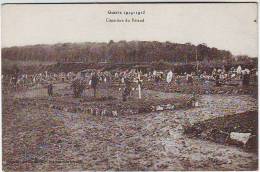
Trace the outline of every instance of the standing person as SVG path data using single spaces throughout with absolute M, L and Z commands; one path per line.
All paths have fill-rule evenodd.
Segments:
M 12 80 L 11 78 L 12 85 L 15 89 L 16 91 L 17 87 L 17 83 L 20 71 L 17 65 L 13 65 L 12 70 L 13 74 L 12 75 Z
M 73 89 L 73 93 L 74 97 L 77 97 L 77 80 L 74 80 L 71 85 L 72 89 Z
M 91 85 L 94 91 L 94 97 L 96 97 L 96 89 L 98 82 L 98 77 L 96 73 L 95 72 L 92 76 L 91 81 Z
M 75 79 L 72 83 L 71 88 L 72 86 L 74 97 L 76 98 L 80 97 L 82 93 L 84 87 L 83 86 L 80 80 L 81 79 Z
M 51 97 L 53 96 L 53 87 L 52 83 L 49 83 L 48 86 L 48 96 Z
M 123 95 L 122 93 L 123 101 L 126 101 L 127 97 L 130 96 L 131 90 L 131 83 L 129 79 L 127 78 L 124 79 L 125 87 L 123 90 Z

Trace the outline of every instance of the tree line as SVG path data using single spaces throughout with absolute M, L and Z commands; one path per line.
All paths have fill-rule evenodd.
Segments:
M 220 50 L 214 47 L 210 48 L 205 44 L 194 45 L 190 43 L 182 44 L 168 42 L 146 41 L 129 41 L 131 42 L 123 41 L 115 42 L 111 40 L 107 43 L 89 43 L 91 42 L 83 43 L 62 43 L 51 45 L 40 44 L 36 45 L 15 47 L 2 48 L 2 58 L 10 60 L 31 61 L 37 60 L 42 61 L 69 62 L 77 62 L 94 63 L 105 62 L 115 64 L 115 63 L 152 62 L 157 62 L 160 60 L 171 63 L 188 63 L 197 61 L 213 61 L 232 60 L 232 53 L 226 50 Z

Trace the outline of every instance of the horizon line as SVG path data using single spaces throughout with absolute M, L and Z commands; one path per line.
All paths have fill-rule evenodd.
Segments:
M 53 46 L 59 44 L 76 44 L 93 43 L 104 43 L 109 44 L 110 41 L 112 41 L 115 43 L 123 42 L 151 42 L 168 43 L 166 42 L 173 44 L 189 44 L 193 46 L 205 45 L 206 46 L 209 48 L 215 48 L 219 50 L 229 51 L 232 55 L 233 56 L 247 56 L 253 58 L 258 58 L 258 56 L 250 56 L 247 54 L 241 54 L 241 53 L 236 55 L 231 52 L 230 50 L 224 49 L 219 49 L 218 47 L 210 46 L 207 43 L 203 42 L 202 42 L 198 44 L 197 45 L 190 42 L 182 43 L 175 42 L 169 41 L 156 41 L 138 40 L 130 40 L 132 41 L 122 40 L 114 41 L 115 40 L 110 40 L 106 42 L 104 41 L 93 41 L 75 42 L 65 42 L 47 43 L 41 43 L 33 44 L 17 45 L 5 46 L 1 47 L 1 49 L 5 49 L 17 47 L 19 48 L 20 47 L 38 46 L 42 46 L 46 45 Z

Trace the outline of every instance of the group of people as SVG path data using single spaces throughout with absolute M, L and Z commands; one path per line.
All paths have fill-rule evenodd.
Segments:
M 202 82 L 211 82 L 209 81 L 215 82 L 215 86 L 220 86 L 224 84 L 229 81 L 234 80 L 241 81 L 243 86 L 249 85 L 251 71 L 246 68 L 242 69 L 239 65 L 237 68 L 233 67 L 229 70 L 225 70 L 224 68 L 214 68 L 211 73 L 203 72 L 199 71 L 188 73 L 179 74 L 173 73 L 173 70 L 165 71 L 158 71 L 154 70 L 151 72 L 142 73 L 144 72 L 136 70 L 118 71 L 113 73 L 107 71 L 105 75 L 104 72 L 99 72 L 94 75 L 96 79 L 92 79 L 89 81 L 94 83 L 94 85 L 91 85 L 94 90 L 94 97 L 96 94 L 96 87 L 97 83 L 99 83 L 117 80 L 122 84 L 122 88 L 119 89 L 122 90 L 122 98 L 124 102 L 131 94 L 131 90 L 140 90 L 140 87 L 148 81 L 157 83 L 166 81 L 168 84 L 172 84 L 173 81 L 179 85 L 185 82 L 192 85 L 195 79 Z
M 85 81 L 83 78 L 76 78 L 76 79 L 72 81 L 71 87 L 73 90 L 74 97 L 80 97 L 82 94 L 87 85 L 86 79 Z M 96 97 L 96 91 L 99 80 L 101 80 L 97 74 L 96 72 L 92 73 L 91 74 L 90 79 L 88 83 L 93 89 L 94 97 Z
M 90 86 L 93 90 L 93 96 L 96 97 L 97 89 L 97 85 L 108 85 L 108 87 L 113 86 L 113 83 L 116 82 L 120 83 L 122 92 L 122 98 L 124 102 L 131 94 L 132 89 L 137 89 L 141 90 L 141 85 L 148 81 L 157 83 L 166 81 L 168 84 L 172 84 L 174 82 L 180 85 L 184 82 L 183 79 L 185 79 L 187 84 L 193 84 L 194 79 L 198 79 L 200 81 L 215 81 L 216 86 L 219 86 L 224 83 L 233 79 L 237 79 L 242 81 L 243 85 L 249 85 L 251 71 L 246 68 L 242 69 L 240 65 L 237 68 L 233 67 L 229 70 L 226 71 L 224 68 L 213 69 L 211 73 L 207 73 L 206 71 L 196 71 L 189 73 L 185 73 L 187 72 L 181 74 L 173 73 L 174 70 L 164 71 L 157 71 L 155 70 L 147 72 L 143 72 L 140 70 L 135 69 L 116 71 L 102 71 L 94 70 L 87 72 L 83 74 L 80 72 L 77 73 L 73 72 L 63 73 L 65 72 L 55 73 L 46 71 L 42 73 L 39 73 L 31 75 L 24 74 L 17 76 L 10 76 L 9 82 L 12 86 L 16 87 L 20 85 L 26 85 L 30 86 L 36 84 L 44 83 L 48 83 L 48 95 L 53 97 L 53 84 L 56 82 L 66 82 L 71 83 L 71 87 L 73 91 L 74 97 L 80 97 L 87 86 Z M 9 76 L 2 76 L 2 80 L 6 80 Z

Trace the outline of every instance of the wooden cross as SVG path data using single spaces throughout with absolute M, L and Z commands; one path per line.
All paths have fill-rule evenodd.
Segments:
M 142 96 L 141 95 L 141 82 L 142 84 L 143 80 L 141 80 L 141 77 L 139 71 L 138 73 L 138 79 L 133 82 L 139 83 L 138 84 L 138 88 L 139 98 L 140 100 Z

